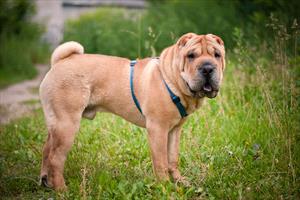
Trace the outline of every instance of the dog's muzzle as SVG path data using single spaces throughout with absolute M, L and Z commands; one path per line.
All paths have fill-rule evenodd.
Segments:
M 193 95 L 200 98 L 203 97 L 213 98 L 217 96 L 219 89 L 219 81 L 216 66 L 209 62 L 204 62 L 198 69 L 197 79 L 192 86 L 187 83 L 190 90 Z

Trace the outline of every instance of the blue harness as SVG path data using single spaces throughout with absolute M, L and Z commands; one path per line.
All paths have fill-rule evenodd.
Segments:
M 169 93 L 170 97 L 177 108 L 182 118 L 186 117 L 188 115 L 185 109 L 180 100 L 180 98 L 173 93 L 166 83 L 164 79 L 163 80 L 163 81 Z M 134 93 L 133 79 L 134 69 L 134 65 L 135 65 L 137 61 L 136 60 L 132 60 L 130 63 L 130 86 L 132 98 L 136 106 L 140 112 L 142 114 L 143 114 L 139 103 Z

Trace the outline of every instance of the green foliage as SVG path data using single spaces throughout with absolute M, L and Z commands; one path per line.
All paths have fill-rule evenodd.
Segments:
M 223 38 L 227 46 L 229 47 L 233 45 L 233 41 L 231 35 L 232 30 L 238 22 L 234 8 L 234 1 L 219 1 L 215 0 L 207 1 L 199 1 L 195 0 L 193 1 L 166 1 L 166 3 L 155 3 L 150 6 L 150 8 L 144 18 L 144 23 L 145 27 L 150 26 L 160 36 L 156 46 L 159 51 L 167 46 L 174 43 L 175 39 L 188 32 L 194 32 L 200 34 L 212 33 L 218 35 Z
M 81 42 L 89 53 L 99 53 L 133 58 L 151 56 L 156 56 L 166 47 L 170 45 L 183 34 L 189 32 L 204 33 L 213 33 L 221 36 L 229 46 L 233 44 L 233 42 L 230 34 L 226 34 L 232 32 L 232 24 L 235 24 L 236 19 L 234 15 L 233 4 L 229 3 L 223 4 L 216 1 L 191 1 L 185 2 L 181 1 L 177 1 L 166 4 L 153 4 L 147 11 L 133 11 L 129 12 L 122 9 L 100 9 L 97 13 L 85 15 L 78 20 L 69 22 L 66 27 L 64 41 L 74 40 Z M 228 12 L 221 12 L 225 8 Z M 214 13 L 221 13 L 217 15 Z
M 5 33 L 19 34 L 22 30 L 24 25 L 22 24 L 28 20 L 31 14 L 33 14 L 34 10 L 34 6 L 33 6 L 32 2 L 31 2 L 27 0 L 15 0 L 13 1 L 9 0 L 5 0 L 0 2 L 0 11 L 1 9 L 0 16 L 0 34 Z
M 289 33 L 295 20 L 300 21 L 299 13 L 300 5 L 299 1 L 286 2 L 281 0 L 271 1 L 226 1 L 214 0 L 208 1 L 191 0 L 187 1 L 151 1 L 150 7 L 144 11 L 132 11 L 128 12 L 121 9 L 100 9 L 97 13 L 84 16 L 78 20 L 67 23 L 64 40 L 75 40 L 82 43 L 89 53 L 99 53 L 132 58 L 140 57 L 157 56 L 166 47 L 171 45 L 183 34 L 189 32 L 194 32 L 200 34 L 212 33 L 220 36 L 225 41 L 226 49 L 231 49 L 236 46 L 233 34 L 236 28 L 244 30 L 244 37 L 247 41 L 252 42 L 252 46 L 259 46 L 266 43 L 272 45 L 274 29 L 265 26 L 273 22 L 271 16 L 280 20 L 282 26 Z M 294 51 L 290 43 L 287 47 L 290 52 Z
M 300 19 L 300 13 L 298 12 L 300 8 L 300 4 L 298 0 L 289 0 L 288 2 L 284 0 L 271 0 L 273 1 L 265 0 L 256 0 L 250 1 L 244 0 L 240 0 L 236 2 L 236 7 L 238 10 L 240 18 L 241 17 L 240 21 L 245 21 L 249 20 L 251 22 L 249 23 L 254 23 L 257 25 L 264 20 L 268 20 L 267 19 L 270 15 L 271 14 L 275 15 L 277 18 L 281 18 L 284 22 L 285 24 L 290 23 L 291 23 L 294 18 L 298 20 Z
M 30 22 L 30 15 L 34 9 L 31 1 L 25 0 L 19 0 L 17 1 L 1 1 L 0 4 L 0 87 L 2 87 L 15 82 L 34 77 L 37 72 L 34 66 L 34 63 L 43 62 L 48 54 L 48 50 L 46 45 L 39 40 L 43 30 L 36 24 Z
M 138 28 L 132 20 L 131 20 L 133 13 L 129 12 L 125 12 L 125 10 L 119 9 L 102 9 L 102 10 L 93 14 L 88 14 L 81 17 L 79 21 L 70 21 L 67 25 L 65 31 L 65 41 L 74 40 L 79 42 L 83 44 L 86 52 L 91 53 L 102 53 L 114 55 L 124 56 L 128 56 L 133 58 L 137 56 L 138 42 L 139 42 L 137 32 Z

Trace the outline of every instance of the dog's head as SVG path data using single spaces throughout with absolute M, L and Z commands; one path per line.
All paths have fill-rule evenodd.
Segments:
M 182 36 L 177 42 L 175 46 L 178 50 L 177 52 L 178 64 L 180 71 L 180 75 L 184 81 L 186 85 L 185 89 L 185 93 L 189 94 L 196 98 L 200 98 L 204 97 L 213 98 L 217 96 L 223 76 L 223 72 L 225 68 L 225 51 L 224 44 L 221 38 L 215 35 L 211 34 L 203 35 L 198 35 L 193 33 L 189 33 Z

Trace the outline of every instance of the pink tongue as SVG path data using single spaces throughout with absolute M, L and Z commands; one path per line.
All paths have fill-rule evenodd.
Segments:
M 203 90 L 207 92 L 211 92 L 212 90 L 212 89 L 211 85 L 207 84 L 205 84 L 203 88 Z

